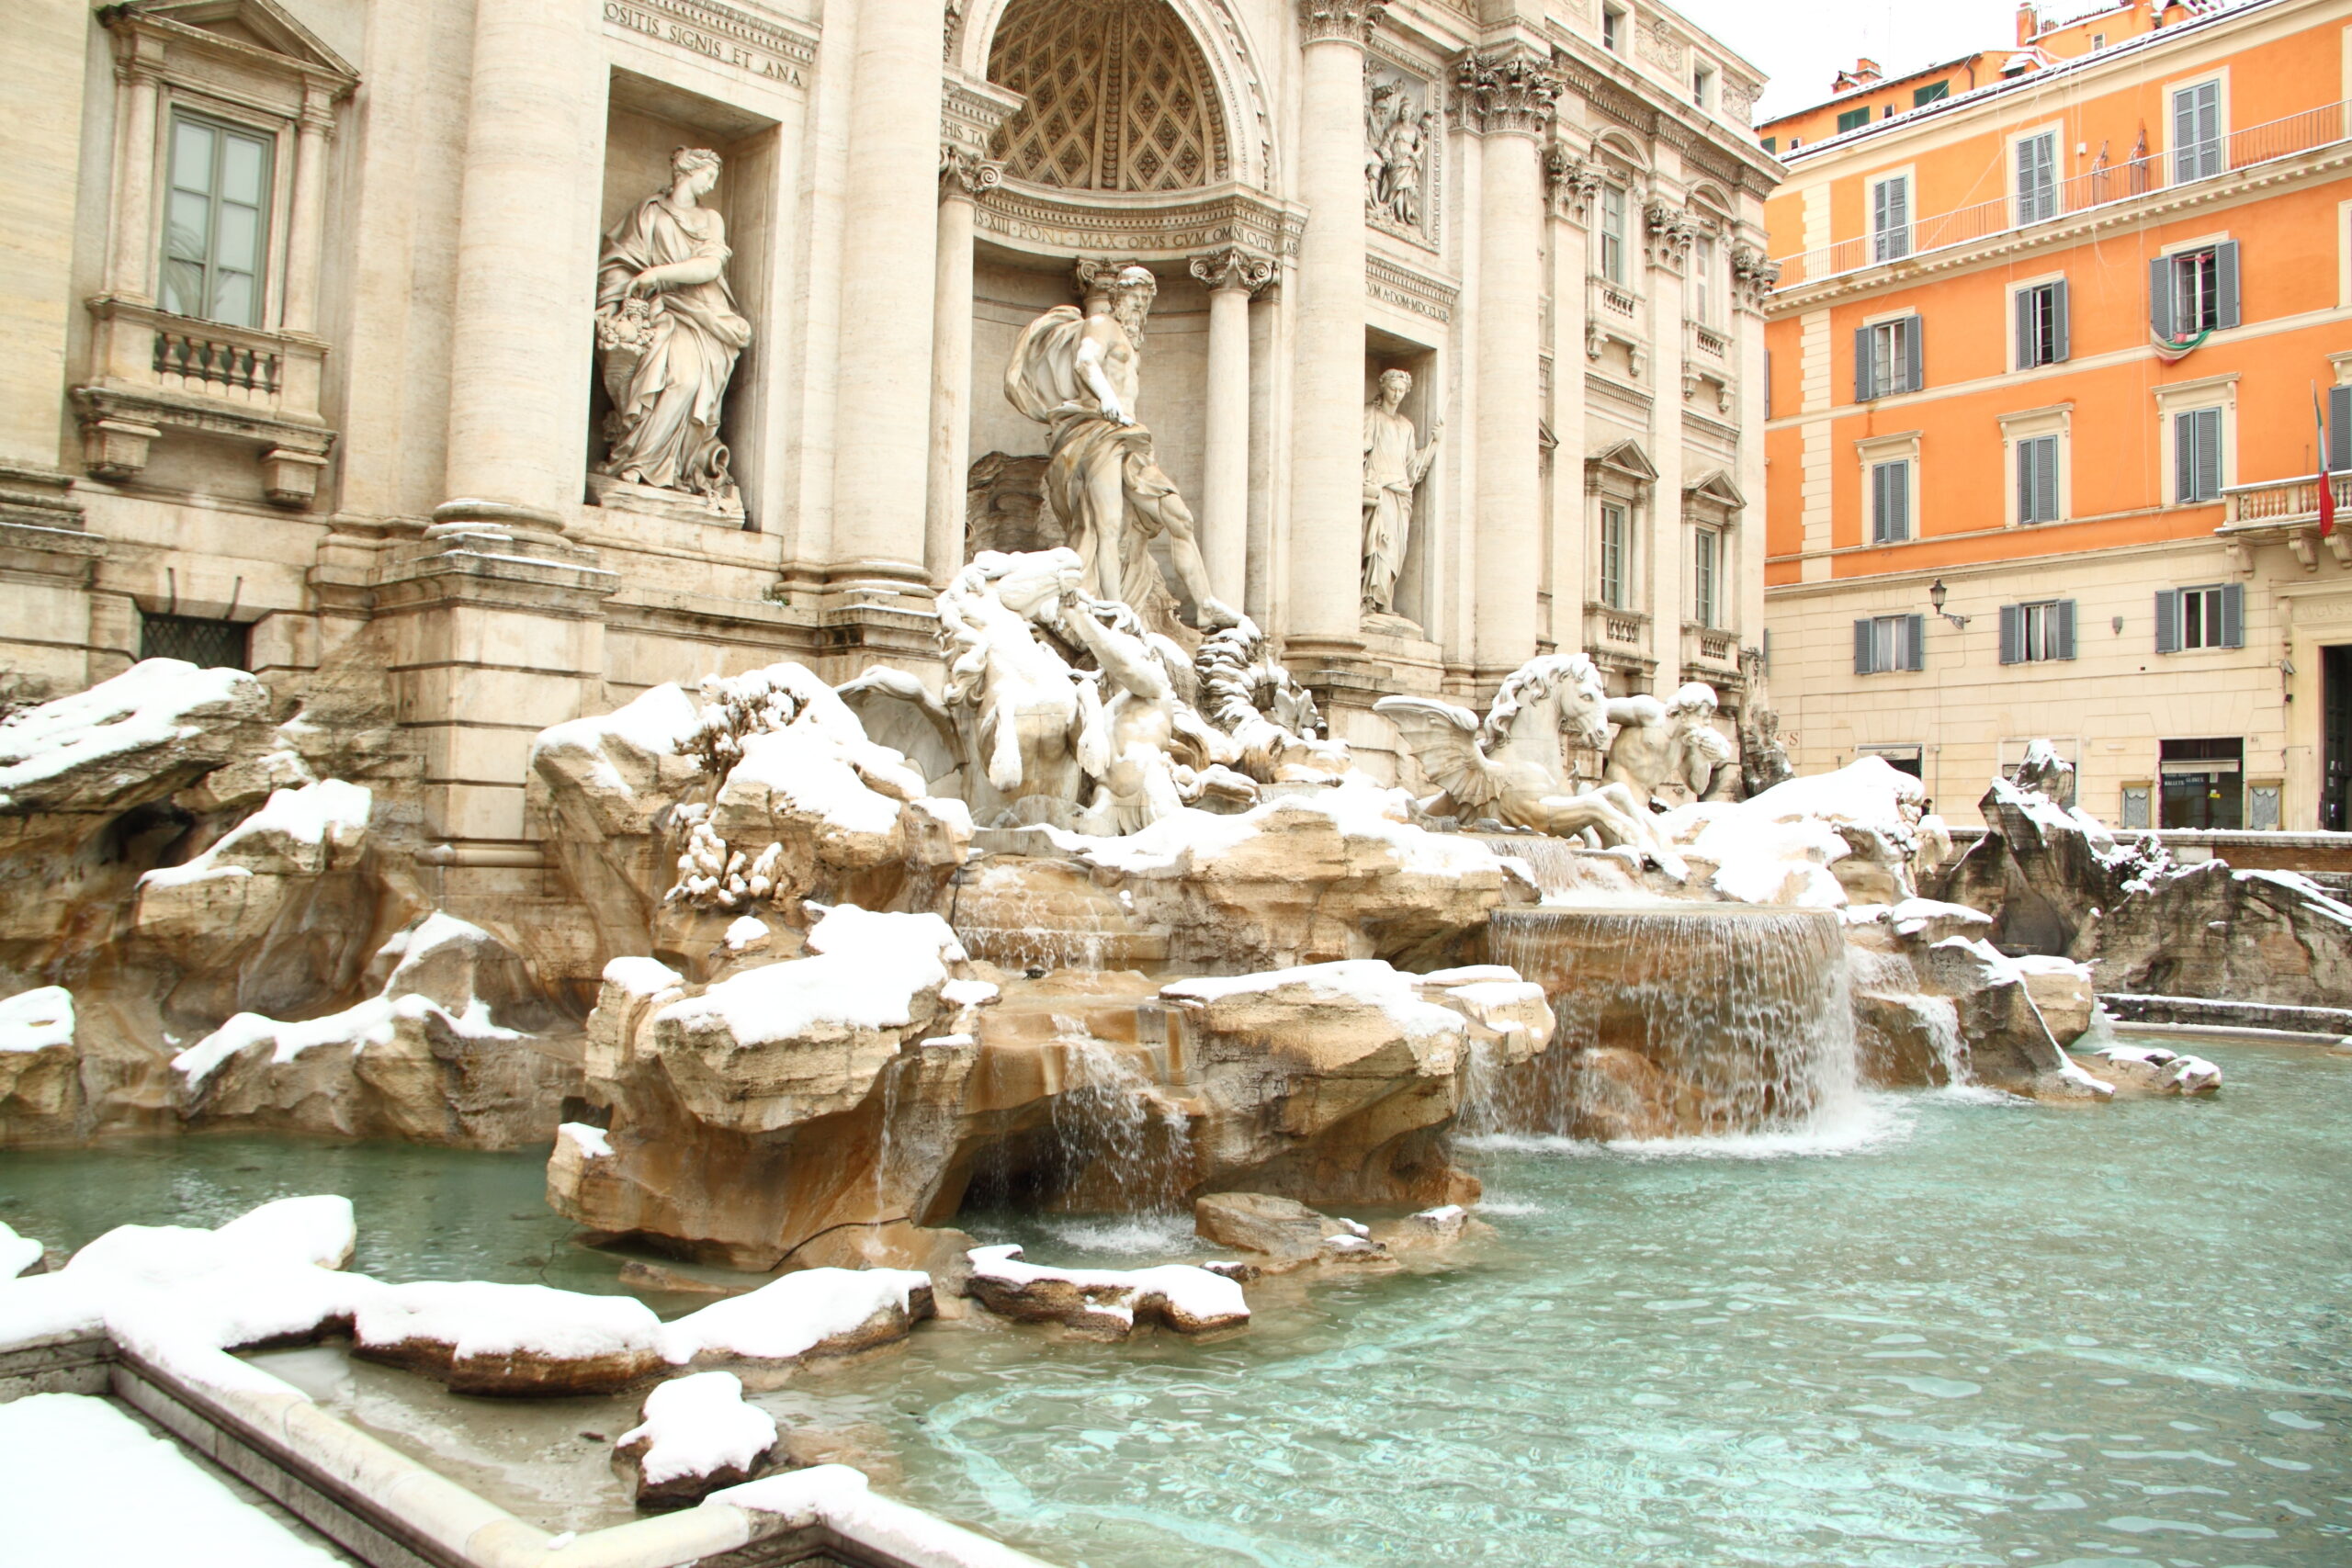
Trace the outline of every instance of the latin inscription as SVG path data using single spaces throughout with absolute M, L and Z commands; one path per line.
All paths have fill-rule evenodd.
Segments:
M 765 80 L 797 88 L 806 87 L 802 67 L 813 61 L 813 52 L 786 33 L 774 32 L 740 13 L 717 7 L 680 6 L 758 40 L 756 44 L 724 36 L 707 28 L 695 26 L 664 12 L 670 9 L 605 0 L 602 14 L 606 24 Z

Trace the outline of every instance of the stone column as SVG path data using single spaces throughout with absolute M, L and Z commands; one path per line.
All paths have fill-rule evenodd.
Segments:
M 548 536 L 563 532 L 563 506 L 582 500 L 594 258 L 571 243 L 582 181 L 595 175 L 582 140 L 587 12 L 533 0 L 477 0 L 452 313 L 445 502 L 433 513 L 435 524 L 471 526 L 488 524 Z
M 1589 237 L 1598 171 L 1558 141 L 1546 150 L 1545 169 L 1550 216 L 1548 231 L 1552 321 L 1549 346 L 1552 352 L 1551 424 L 1560 445 L 1554 454 L 1551 493 L 1553 639 L 1563 653 L 1586 648 L 1585 604 L 1593 585 L 1592 559 L 1593 525 L 1586 475 L 1586 304 L 1588 298 Z
M 1200 522 L 1202 547 L 1215 592 L 1227 604 L 1240 605 L 1246 595 L 1250 410 L 1250 299 L 1272 276 L 1272 258 L 1236 245 L 1192 259 L 1189 269 L 1210 291 L 1204 445 L 1205 457 Z
M 924 558 L 931 585 L 943 588 L 964 563 L 967 479 L 969 465 L 969 409 L 972 371 L 973 236 L 976 196 L 1001 180 L 1001 164 L 974 156 L 967 149 L 950 146 L 942 149 L 939 180 L 940 199 L 933 309 L 933 362 L 931 407 L 931 446 Z
M 116 69 L 119 85 L 114 231 L 107 272 L 107 292 L 122 298 L 152 302 L 153 260 L 149 254 L 153 239 L 153 182 L 158 146 L 160 40 L 141 32 L 120 35 Z
M 867 0 L 859 9 L 855 53 L 846 63 L 851 74 L 846 186 L 851 197 L 842 252 L 833 479 L 833 527 L 828 581 L 847 584 L 878 584 L 919 592 L 928 584 L 926 496 L 931 472 L 933 314 L 922 302 L 935 297 L 940 210 L 936 184 L 943 77 L 941 0 Z
M 288 234 L 288 260 L 281 325 L 288 332 L 307 333 L 315 331 L 323 220 L 323 197 L 328 134 L 333 125 L 332 93 L 325 85 L 308 85 L 299 122 Z
M 1362 426 L 1365 347 L 1366 249 L 1363 78 L 1366 39 L 1385 9 L 1384 0 L 1299 0 L 1302 62 L 1296 169 L 1298 197 L 1308 209 L 1291 302 L 1296 316 L 1291 444 L 1290 575 L 1285 638 L 1295 663 L 1304 654 L 1345 655 L 1361 650 Z
M 1540 257 L 1544 193 L 1541 153 L 1560 85 L 1544 62 L 1528 51 L 1503 51 L 1466 56 L 1457 68 L 1458 101 L 1464 124 L 1480 138 L 1481 194 L 1476 343 L 1478 517 L 1476 541 L 1473 657 L 1481 682 L 1504 675 L 1534 655 L 1543 558 L 1540 435 L 1541 360 L 1538 327 L 1543 285 Z
M 1648 531 L 1655 693 L 1669 694 L 1683 682 L 1684 632 L 1692 590 L 1684 513 L 1684 363 L 1689 343 L 1685 321 L 1685 273 L 1698 230 L 1679 202 L 1658 195 L 1646 205 L 1643 216 L 1647 267 L 1645 289 L 1650 297 L 1653 350 L 1651 386 L 1654 389 L 1652 461 L 1657 471 Z

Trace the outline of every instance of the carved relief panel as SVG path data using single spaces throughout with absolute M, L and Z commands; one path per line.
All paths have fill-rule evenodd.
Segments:
M 1439 245 L 1439 187 L 1442 168 L 1443 118 L 1439 95 L 1432 81 L 1379 58 L 1369 58 L 1365 69 L 1365 164 L 1367 220 L 1374 228 L 1433 249 Z

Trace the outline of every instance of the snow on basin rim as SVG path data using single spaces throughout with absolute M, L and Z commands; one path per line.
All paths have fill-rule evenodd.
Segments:
M 663 1354 L 673 1364 L 682 1364 L 703 1353 L 720 1353 L 755 1359 L 785 1359 L 799 1356 L 826 1340 L 853 1333 L 884 1310 L 910 1311 L 912 1291 L 931 1285 L 930 1276 L 917 1270 L 818 1268 L 786 1275 L 747 1294 L 716 1303 L 666 1325 L 663 1335 Z

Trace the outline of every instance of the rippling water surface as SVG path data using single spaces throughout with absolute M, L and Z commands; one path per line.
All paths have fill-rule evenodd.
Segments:
M 1542 1141 L 1495 1141 L 1473 1150 L 1496 1235 L 1442 1269 L 1295 1289 L 1260 1285 L 1254 1327 L 1222 1342 L 1069 1343 L 1032 1329 L 927 1330 L 899 1351 L 801 1378 L 763 1400 L 790 1421 L 867 1433 L 904 1471 L 891 1489 L 1066 1564 L 1128 1568 L 1184 1564 L 1836 1565 L 2167 1563 L 2182 1568 L 2336 1568 L 2352 1560 L 2352 1061 L 2276 1047 L 2213 1046 L 2229 1085 L 2212 1102 L 2147 1101 L 2072 1112 L 1951 1094 L 1879 1098 L 1826 1134 L 1603 1151 Z M 78 1241 L 119 1219 L 216 1219 L 276 1192 L 340 1187 L 360 1200 L 363 1266 L 392 1277 L 471 1273 L 612 1290 L 613 1260 L 564 1247 L 560 1224 L 536 1212 L 537 1157 L 191 1139 L 168 1150 L 0 1157 L 0 1219 L 51 1240 Z M 1023 1239 L 1041 1262 L 1185 1256 L 1180 1229 L 1134 1222 L 979 1223 L 985 1239 Z

